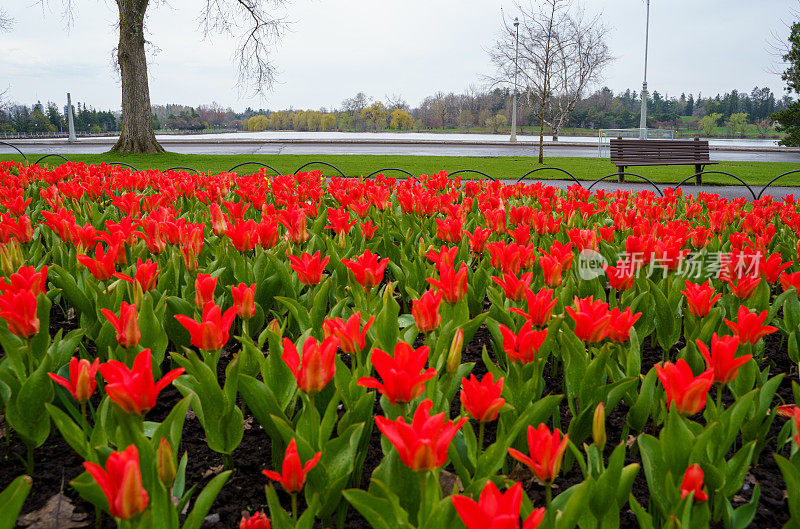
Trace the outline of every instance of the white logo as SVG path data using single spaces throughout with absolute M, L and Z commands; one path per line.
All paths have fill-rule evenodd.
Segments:
M 578 259 L 578 271 L 579 277 L 583 280 L 590 280 L 604 275 L 605 274 L 603 266 L 608 264 L 606 258 L 595 250 L 585 249 L 580 252 Z

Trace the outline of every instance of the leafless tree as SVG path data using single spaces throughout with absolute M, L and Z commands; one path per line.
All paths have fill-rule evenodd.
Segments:
M 286 26 L 285 18 L 274 15 L 288 0 L 203 0 L 198 24 L 205 36 L 214 33 L 233 35 L 241 38 L 235 55 L 239 73 L 238 86 L 242 89 L 251 88 L 256 94 L 269 89 L 275 81 L 276 70 L 271 58 L 271 50 L 282 34 Z M 115 0 L 119 13 L 119 41 L 116 52 L 122 88 L 122 130 L 118 141 L 111 151 L 145 153 L 163 152 L 161 145 L 156 141 L 152 125 L 152 115 L 145 48 L 145 25 L 148 8 L 156 4 L 159 0 Z M 60 0 L 69 24 L 75 15 L 75 0 Z M 50 0 L 39 0 L 44 3 Z
M 599 81 L 603 68 L 614 59 L 605 42 L 609 29 L 602 21 L 600 15 L 587 16 L 581 5 L 573 0 L 541 0 L 535 3 L 530 0 L 526 5 L 518 1 L 515 6 L 519 14 L 519 57 L 516 56 L 516 30 L 512 21 L 503 12 L 503 27 L 500 35 L 489 53 L 497 72 L 488 79 L 494 84 L 513 84 L 516 72 L 524 95 L 535 108 L 540 125 L 539 152 L 539 163 L 543 163 L 543 141 L 545 123 L 552 128 L 555 141 L 576 104 L 591 86 Z
M 14 20 L 10 17 L 8 15 L 1 7 L 0 9 L 0 32 L 10 31 L 13 26 Z

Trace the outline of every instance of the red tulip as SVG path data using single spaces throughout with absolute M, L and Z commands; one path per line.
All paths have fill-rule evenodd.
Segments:
M 12 290 L 8 289 L 0 297 L 0 316 L 7 322 L 9 331 L 13 334 L 21 338 L 29 338 L 39 333 L 40 326 L 40 321 L 37 315 L 37 299 L 33 292 L 27 289 L 17 290 Z
M 450 217 L 443 219 L 436 218 L 437 230 L 437 238 L 443 241 L 457 243 L 461 241 L 463 233 L 463 219 L 456 217 Z
M 607 275 L 609 286 L 617 290 L 628 290 L 632 286 L 634 277 L 635 267 L 625 261 L 619 260 L 616 267 L 605 265 L 602 266 Z
M 761 278 L 757 276 L 740 276 L 735 283 L 731 278 L 725 277 L 721 279 L 730 285 L 732 293 L 738 298 L 742 300 L 746 300 L 750 298 L 754 295 L 756 289 L 759 285 L 761 281 Z
M 105 308 L 101 309 L 102 313 L 112 325 L 116 332 L 116 338 L 119 345 L 127 349 L 138 346 L 141 338 L 141 333 L 139 327 L 137 316 L 137 310 L 135 305 L 131 305 L 122 300 L 120 307 L 120 313 L 119 317 L 113 312 Z
M 622 311 L 615 307 L 611 312 L 611 319 L 608 328 L 608 337 L 612 342 L 619 343 L 625 343 L 630 340 L 629 336 L 630 330 L 635 322 L 641 317 L 642 313 L 638 312 L 634 314 L 629 307 Z
M 383 384 L 373 377 L 361 377 L 358 381 L 358 385 L 376 389 L 390 400 L 392 404 L 411 402 L 423 392 L 425 383 L 436 375 L 436 370 L 432 367 L 424 369 L 429 353 L 429 346 L 422 346 L 416 349 L 404 342 L 398 342 L 395 346 L 393 357 L 379 349 L 373 349 L 371 357 L 372 364 L 383 381 Z
M 441 467 L 446 462 L 450 442 L 457 432 L 468 419 L 464 416 L 456 422 L 445 420 L 445 414 L 441 413 L 431 416 L 430 411 L 433 405 L 432 400 L 426 399 L 418 407 L 410 424 L 405 422 L 402 416 L 393 421 L 381 416 L 375 416 L 376 425 L 398 451 L 400 457 L 404 464 L 414 471 L 426 471 Z
M 542 423 L 536 428 L 528 425 L 527 436 L 530 457 L 513 448 L 509 448 L 509 454 L 514 458 L 524 464 L 543 482 L 547 483 L 553 481 L 560 471 L 562 459 L 568 443 L 568 434 L 563 435 L 559 429 L 555 429 L 552 433 L 546 425 Z
M 561 263 L 557 258 L 543 253 L 539 258 L 539 264 L 543 272 L 545 285 L 552 288 L 560 286 L 563 280 L 562 274 L 563 270 Z
M 600 300 L 594 300 L 591 296 L 581 299 L 575 297 L 575 310 L 571 307 L 564 308 L 575 322 L 575 334 L 578 338 L 587 343 L 594 343 L 602 341 L 607 335 L 612 316 L 608 309 L 608 304 Z
M 768 334 L 774 333 L 778 330 L 775 326 L 763 325 L 768 315 L 767 311 L 764 311 L 759 314 L 752 313 L 748 308 L 742 305 L 738 310 L 736 323 L 725 318 L 725 324 L 738 336 L 741 343 L 755 344 Z
M 54 373 L 48 373 L 49 377 L 55 382 L 61 385 L 68 390 L 75 400 L 82 403 L 88 400 L 94 392 L 97 385 L 96 376 L 99 366 L 99 359 L 96 358 L 92 363 L 85 359 L 80 359 L 76 357 L 72 357 L 69 366 L 69 380 Z
M 82 254 L 77 256 L 78 262 L 87 267 L 95 278 L 99 281 L 104 281 L 112 277 L 116 270 L 115 266 L 120 247 L 117 245 L 110 246 L 106 252 L 101 243 L 97 243 L 95 250 L 95 259 Z
M 132 284 L 138 284 L 144 293 L 145 292 L 152 290 L 157 286 L 157 281 L 159 272 L 157 263 L 149 260 L 144 262 L 138 257 L 136 271 L 134 277 L 131 277 L 121 273 L 114 273 L 114 277 L 122 279 Z
M 443 295 L 444 300 L 451 304 L 457 303 L 467 293 L 467 267 L 465 263 L 462 263 L 458 271 L 455 270 L 455 266 L 440 266 L 439 271 L 440 279 L 427 278 L 427 282 L 441 291 Z
M 412 315 L 414 318 L 415 324 L 419 332 L 424 333 L 428 333 L 438 328 L 441 322 L 441 317 L 439 310 L 443 295 L 442 291 L 428 290 L 422 294 L 420 298 L 412 301 Z
M 487 228 L 483 228 L 476 226 L 472 232 L 466 231 L 463 233 L 467 236 L 471 252 L 475 254 L 483 254 L 485 250 L 488 237 L 492 234 L 492 230 Z
M 686 290 L 681 291 L 685 296 L 689 313 L 700 318 L 705 317 L 709 312 L 712 306 L 722 297 L 721 293 L 714 295 L 716 292 L 709 280 L 702 284 L 696 284 L 689 281 L 685 281 Z
M 453 495 L 452 500 L 453 505 L 467 529 L 518 529 L 522 499 L 522 483 L 516 483 L 504 493 L 501 493 L 492 480 L 487 480 L 477 502 L 465 496 Z M 523 523 L 523 529 L 536 529 L 542 522 L 545 512 L 545 508 L 538 508 L 533 510 Z
M 317 452 L 314 456 L 303 465 L 300 459 L 297 449 L 294 437 L 289 443 L 286 450 L 281 473 L 268 470 L 262 470 L 263 474 L 269 479 L 280 482 L 286 492 L 291 494 L 303 490 L 307 475 L 317 464 L 321 456 L 321 452 Z
M 714 383 L 725 384 L 735 379 L 738 373 L 738 368 L 745 364 L 752 358 L 751 354 L 744 355 L 738 358 L 734 357 L 739 345 L 739 337 L 735 336 L 727 336 L 719 337 L 715 332 L 712 337 L 710 350 L 701 340 L 697 339 L 696 343 L 702 355 L 706 362 L 708 369 L 713 369 L 714 373 Z
M 258 511 L 248 518 L 242 517 L 239 525 L 239 529 L 271 529 L 269 518 L 261 511 Z
M 470 375 L 470 379 L 462 378 L 462 389 L 460 393 L 460 400 L 462 405 L 469 415 L 480 422 L 490 422 L 496 420 L 500 410 L 506 402 L 501 396 L 504 378 L 502 377 L 495 383 L 492 373 L 486 373 L 479 383 L 474 374 Z
M 352 272 L 356 281 L 365 289 L 371 288 L 379 284 L 383 280 L 384 272 L 389 262 L 389 258 L 380 260 L 378 256 L 369 250 L 365 250 L 364 254 L 357 256 L 355 260 L 346 259 L 342 259 L 342 263 L 349 268 Z
M 328 384 L 333 377 L 335 370 L 335 357 L 339 342 L 336 337 L 331 336 L 326 338 L 320 343 L 313 337 L 308 337 L 303 344 L 302 348 L 303 352 L 302 361 L 294 343 L 289 338 L 284 338 L 282 358 L 294 375 L 299 389 L 310 395 L 318 393 Z
M 28 290 L 32 292 L 34 296 L 45 292 L 46 283 L 47 279 L 48 267 L 44 266 L 37 272 L 33 266 L 23 266 L 9 276 L 8 281 L 4 278 L 0 279 L 0 293 L 9 290 Z
M 297 208 L 277 211 L 277 213 L 280 224 L 284 226 L 286 230 L 286 238 L 293 243 L 299 244 L 304 242 L 308 239 L 307 226 L 307 217 L 304 210 Z
M 303 252 L 299 257 L 292 255 L 286 255 L 291 263 L 291 268 L 296 272 L 301 283 L 311 286 L 320 283 L 323 271 L 330 259 L 330 257 L 321 258 L 321 252 L 317 251 L 313 255 Z
M 438 252 L 433 248 L 429 249 L 425 256 L 435 264 L 437 268 L 443 267 L 454 266 L 459 249 L 457 246 L 447 247 L 449 246 L 442 245 Z
M 142 479 L 138 451 L 135 445 L 130 445 L 122 452 L 113 452 L 109 455 L 104 468 L 93 462 L 84 462 L 84 468 L 94 479 L 107 499 L 110 513 L 113 517 L 124 520 L 132 519 L 144 511 L 149 501 L 148 495 L 142 484 Z
M 517 308 L 510 308 L 509 310 L 523 316 L 529 320 L 533 326 L 540 327 L 546 326 L 551 318 L 553 309 L 557 302 L 558 298 L 552 297 L 554 291 L 544 287 L 535 294 L 528 288 L 525 293 L 527 304 L 527 313 Z
M 199 309 L 203 309 L 209 303 L 215 302 L 215 292 L 217 281 L 216 277 L 206 274 L 198 273 L 196 277 L 194 285 L 195 291 L 195 304 Z
M 704 502 L 708 500 L 708 494 L 702 490 L 703 486 L 704 473 L 700 466 L 696 463 L 689 466 L 685 472 L 680 487 L 682 500 L 684 498 L 693 492 L 694 494 L 693 498 L 695 502 Z
M 216 351 L 222 349 L 229 340 L 229 332 L 237 311 L 236 307 L 231 307 L 223 314 L 220 307 L 210 301 L 204 308 L 200 322 L 181 314 L 174 316 L 190 334 L 191 343 L 199 349 L 207 351 Z
M 759 266 L 759 271 L 764 279 L 770 284 L 772 284 L 778 281 L 784 270 L 790 267 L 795 262 L 789 261 L 784 263 L 780 253 L 773 253 L 768 258 L 761 254 Z
M 338 235 L 344 235 L 348 234 L 357 221 L 355 219 L 351 221 L 348 211 L 343 208 L 327 208 L 327 217 L 330 224 L 326 225 L 324 229 L 331 229 Z
M 249 252 L 258 244 L 259 236 L 259 226 L 252 218 L 245 221 L 239 220 L 234 223 L 227 224 L 225 233 L 237 251 L 242 252 Z
M 509 328 L 503 324 L 498 325 L 503 339 L 503 349 L 511 361 L 517 363 L 526 364 L 536 360 L 539 350 L 547 335 L 547 329 L 537 330 L 533 330 L 529 320 L 522 327 L 518 333 L 515 333 Z
M 248 286 L 241 282 L 238 286 L 232 286 L 231 291 L 233 299 L 233 303 L 237 314 L 242 320 L 248 320 L 255 315 L 255 293 L 256 285 L 255 283 Z
M 377 230 L 378 226 L 376 225 L 371 221 L 361 222 L 359 223 L 365 240 L 372 240 Z
M 800 272 L 794 272 L 792 273 L 784 273 L 780 275 L 779 279 L 782 287 L 784 291 L 789 290 L 787 289 L 794 287 L 800 293 Z
M 132 370 L 123 363 L 115 360 L 111 360 L 99 366 L 99 370 L 106 383 L 105 390 L 111 400 L 127 413 L 142 415 L 154 407 L 159 393 L 174 380 L 184 372 L 184 368 L 173 369 L 167 373 L 156 383 L 153 378 L 150 349 L 143 349 L 135 358 Z
M 528 272 L 523 274 L 519 278 L 514 274 L 504 273 L 502 279 L 493 275 L 492 280 L 502 288 L 507 298 L 517 302 L 522 300 L 525 296 L 533 277 L 533 272 Z
M 341 318 L 325 319 L 323 322 L 323 330 L 325 337 L 334 336 L 339 339 L 339 347 L 345 354 L 351 354 L 362 351 L 366 345 L 366 336 L 369 329 L 374 321 L 375 317 L 371 316 L 364 325 L 362 329 L 361 324 L 361 311 L 354 313 L 346 322 Z
M 665 389 L 669 408 L 674 405 L 681 415 L 693 415 L 702 410 L 705 405 L 707 393 L 714 381 L 714 369 L 709 369 L 695 377 L 685 360 L 679 359 L 676 363 L 666 362 L 663 366 L 655 364 L 657 375 Z

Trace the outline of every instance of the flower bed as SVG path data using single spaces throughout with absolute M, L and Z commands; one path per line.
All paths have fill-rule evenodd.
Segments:
M 13 526 L 18 512 L 57 516 L 45 504 L 61 489 L 78 519 L 97 518 L 103 527 L 197 528 L 202 527 L 481 527 L 686 527 L 773 527 L 800 522 L 800 472 L 797 367 L 800 360 L 799 208 L 795 199 L 725 200 L 713 195 L 591 193 L 576 185 L 563 192 L 541 184 L 464 183 L 443 173 L 400 181 L 382 176 L 370 180 L 326 179 L 318 172 L 284 176 L 139 172 L 103 165 L 66 164 L 54 169 L 0 161 L 1 318 L 0 396 L 4 411 L 6 465 L 0 473 L 0 529 Z

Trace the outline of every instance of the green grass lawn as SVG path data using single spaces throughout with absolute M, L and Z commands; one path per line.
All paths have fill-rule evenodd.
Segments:
M 74 154 L 67 157 L 71 160 L 95 164 L 105 162 L 123 162 L 141 169 L 165 169 L 178 166 L 190 167 L 202 172 L 216 173 L 227 170 L 240 163 L 252 161 L 268 164 L 284 174 L 293 173 L 306 162 L 323 161 L 335 165 L 348 177 L 366 176 L 379 169 L 394 168 L 404 169 L 415 175 L 430 174 L 443 170 L 452 172 L 463 169 L 472 169 L 484 172 L 496 178 L 515 179 L 540 166 L 535 157 L 516 157 L 512 156 L 494 157 L 347 155 L 202 155 L 166 153 L 154 155 L 90 154 Z M 800 164 L 784 162 L 722 162 L 706 169 L 732 173 L 751 185 L 763 185 L 779 174 L 800 168 Z M 545 159 L 545 166 L 563 168 L 582 180 L 593 180 L 616 172 L 616 167 L 607 159 L 568 157 L 550 157 Z M 694 166 L 662 166 L 658 167 L 633 167 L 628 170 L 660 183 L 676 183 L 693 174 Z M 545 170 L 534 173 L 531 177 L 537 179 L 562 179 L 567 176 L 558 171 Z M 705 175 L 704 183 L 738 184 L 735 179 L 722 175 Z M 800 185 L 800 173 L 782 178 L 776 185 Z M 325 175 L 336 176 L 338 172 L 323 165 L 312 165 L 307 170 L 322 169 Z M 257 165 L 247 165 L 236 170 L 242 175 L 259 170 Z M 50 157 L 40 163 L 55 166 L 66 162 L 57 157 Z M 22 161 L 22 156 L 0 153 L 0 160 Z M 41 155 L 26 153 L 30 161 L 36 161 Z M 461 178 L 480 177 L 474 173 L 461 173 Z M 386 172 L 390 176 L 404 177 L 400 172 Z M 629 181 L 636 181 L 636 177 L 629 177 Z

